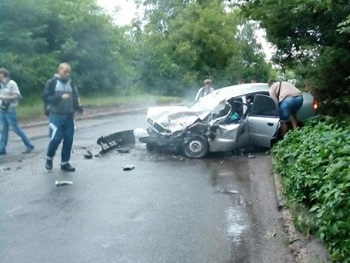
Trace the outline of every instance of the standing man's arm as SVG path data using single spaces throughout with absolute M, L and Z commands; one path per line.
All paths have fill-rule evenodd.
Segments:
M 198 92 L 197 93 L 196 97 L 195 98 L 195 102 L 198 102 L 201 97 L 201 94 L 204 88 L 200 88 Z
M 73 95 L 73 101 L 74 109 L 81 114 L 85 111 L 84 110 L 80 102 L 80 99 L 78 90 L 72 83 Z

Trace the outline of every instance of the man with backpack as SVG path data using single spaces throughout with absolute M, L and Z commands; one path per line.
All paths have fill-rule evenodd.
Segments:
M 70 65 L 66 63 L 59 64 L 58 73 L 46 83 L 43 96 L 45 106 L 45 110 L 49 117 L 50 125 L 50 140 L 47 151 L 47 157 L 45 166 L 47 170 L 52 170 L 53 166 L 53 159 L 60 144 L 63 141 L 61 156 L 61 171 L 74 172 L 75 168 L 69 163 L 73 143 L 74 133 L 74 116 L 75 112 L 83 113 L 83 109 L 80 103 L 79 94 L 77 89 L 71 81 L 70 79 L 71 69 Z
M 23 153 L 29 153 L 33 151 L 34 147 L 32 143 L 28 137 L 20 127 L 18 126 L 16 109 L 19 103 L 19 99 L 22 99 L 17 83 L 10 78 L 10 74 L 8 70 L 4 68 L 0 68 L 0 122 L 2 122 L 2 130 L 0 144 L 0 155 L 6 155 L 6 149 L 8 141 L 9 133 L 10 126 L 16 134 L 21 138 L 26 148 Z

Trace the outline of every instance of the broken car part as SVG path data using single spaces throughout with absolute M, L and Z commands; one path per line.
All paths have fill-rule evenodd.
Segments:
M 130 171 L 135 169 L 136 168 L 135 165 L 123 165 L 122 167 L 124 171 Z

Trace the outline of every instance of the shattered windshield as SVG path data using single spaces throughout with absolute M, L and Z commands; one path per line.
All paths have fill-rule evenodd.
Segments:
M 208 95 L 203 97 L 196 103 L 190 108 L 193 111 L 209 111 L 212 113 L 214 113 L 221 109 L 224 106 L 220 105 L 223 103 L 219 103 L 223 100 L 218 96 L 218 91 L 214 91 L 214 92 Z

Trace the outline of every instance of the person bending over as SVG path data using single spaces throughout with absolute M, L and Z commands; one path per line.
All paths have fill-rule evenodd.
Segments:
M 283 137 L 287 133 L 288 129 L 287 123 L 290 119 L 293 129 L 296 129 L 298 125 L 297 115 L 296 115 L 298 111 L 301 107 L 303 103 L 303 99 L 302 92 L 298 89 L 291 83 L 286 81 L 276 82 L 270 79 L 269 84 L 269 93 L 272 98 L 279 104 L 279 112 L 281 124 L 281 132 Z

